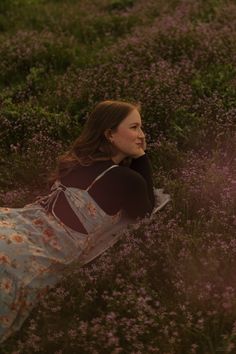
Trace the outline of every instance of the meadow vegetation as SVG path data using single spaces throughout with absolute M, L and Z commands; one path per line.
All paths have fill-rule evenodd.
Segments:
M 90 264 L 82 268 L 73 264 L 59 285 L 45 296 L 19 332 L 7 341 L 0 350 L 1 354 L 51 353 L 112 354 L 124 353 L 197 354 L 236 353 L 236 93 L 236 3 L 232 0 L 26 0 L 0 0 L 0 206 L 20 207 L 49 191 L 47 175 L 55 166 L 56 159 L 79 134 L 89 113 L 96 103 L 105 99 L 118 99 L 141 102 L 143 120 L 148 144 L 148 153 L 152 161 L 155 185 L 171 195 L 173 201 L 153 218 L 140 220 L 136 228 L 130 228 L 116 245 Z

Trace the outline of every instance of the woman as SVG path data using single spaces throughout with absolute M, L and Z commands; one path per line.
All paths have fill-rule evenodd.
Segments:
M 4 341 L 8 336 L 20 328 L 33 306 L 44 292 L 58 282 L 65 266 L 75 260 L 82 264 L 89 262 L 113 244 L 117 239 L 118 232 L 123 230 L 126 225 L 151 213 L 155 202 L 150 161 L 145 153 L 146 145 L 138 106 L 128 103 L 117 101 L 104 101 L 97 105 L 88 119 L 80 136 L 74 143 L 69 151 L 59 159 L 58 167 L 53 177 L 53 183 L 50 194 L 45 197 L 41 197 L 33 203 L 21 208 L 0 208 L 0 342 Z

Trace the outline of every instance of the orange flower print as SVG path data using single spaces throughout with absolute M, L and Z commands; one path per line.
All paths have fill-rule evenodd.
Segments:
M 47 267 L 40 264 L 35 261 L 32 261 L 31 264 L 31 268 L 34 274 L 35 273 L 42 273 L 46 271 L 47 269 Z
M 43 225 L 43 221 L 40 219 L 36 219 L 32 222 L 36 225 Z
M 10 237 L 11 241 L 15 243 L 20 243 L 24 242 L 24 237 L 18 234 L 12 234 Z
M 52 229 L 48 228 L 44 230 L 44 235 L 46 235 L 50 238 L 54 236 L 54 233 Z
M 59 250 L 61 250 L 61 247 L 56 239 L 54 239 L 50 241 L 50 245 L 56 249 Z
M 10 264 L 10 258 L 6 255 L 5 254 L 0 252 L 0 264 Z
M 54 232 L 50 229 L 48 228 L 44 230 L 43 233 L 43 239 L 46 241 L 44 242 L 49 242 L 54 236 Z
M 12 227 L 15 225 L 13 223 L 5 220 L 1 220 L 0 222 L 0 226 L 8 227 Z
M 94 203 L 89 202 L 87 205 L 87 209 L 90 215 L 92 216 L 96 216 L 96 209 L 94 205 L 92 204 Z
M 6 293 L 10 293 L 10 292 L 12 289 L 13 284 L 12 280 L 7 278 L 3 278 L 1 281 L 0 285 L 0 289 L 2 290 Z
M 43 238 L 45 242 L 52 246 L 54 248 L 58 250 L 61 250 L 61 247 L 57 240 L 53 231 L 54 230 L 52 230 L 48 228 L 49 229 L 44 230 L 43 234 Z

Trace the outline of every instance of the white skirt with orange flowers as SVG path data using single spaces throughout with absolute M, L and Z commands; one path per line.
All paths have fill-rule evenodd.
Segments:
M 63 270 L 65 266 L 74 260 L 78 260 L 83 251 L 87 245 L 87 235 L 78 233 L 76 239 L 67 234 L 65 228 L 51 215 L 47 213 L 41 206 L 32 204 L 21 208 L 0 208 L 0 343 L 6 339 L 7 337 L 20 328 L 30 311 L 42 294 L 59 281 Z
M 111 223 L 103 232 L 98 231 L 92 235 L 88 235 L 77 232 L 69 232 L 65 225 L 58 220 L 37 203 L 29 204 L 22 208 L 0 208 L 0 343 L 6 339 L 20 328 L 34 306 L 43 295 L 60 280 L 63 275 L 63 271 L 67 265 L 75 261 L 82 265 L 91 261 L 117 242 L 120 237 L 132 220 L 123 218 L 119 220 L 115 224 Z M 153 213 L 161 209 L 170 199 L 168 195 L 163 194 L 162 190 L 155 190 L 156 197 L 156 208 Z

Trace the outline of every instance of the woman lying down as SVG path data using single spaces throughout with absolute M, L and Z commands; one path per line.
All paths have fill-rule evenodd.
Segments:
M 157 189 L 153 189 L 152 170 L 149 159 L 145 152 L 146 148 L 145 135 L 142 129 L 142 125 L 139 106 L 121 101 L 103 101 L 96 106 L 87 120 L 81 134 L 72 145 L 71 149 L 60 157 L 57 168 L 52 178 L 52 185 L 50 195 L 38 198 L 33 204 L 28 204 L 22 208 L 0 208 L 0 344 L 20 328 L 32 309 L 45 291 L 54 286 L 60 279 L 62 272 L 68 264 L 78 260 L 81 266 L 91 261 L 115 243 L 126 226 L 134 223 L 139 218 L 150 216 L 165 205 L 170 199 L 168 195 Z

